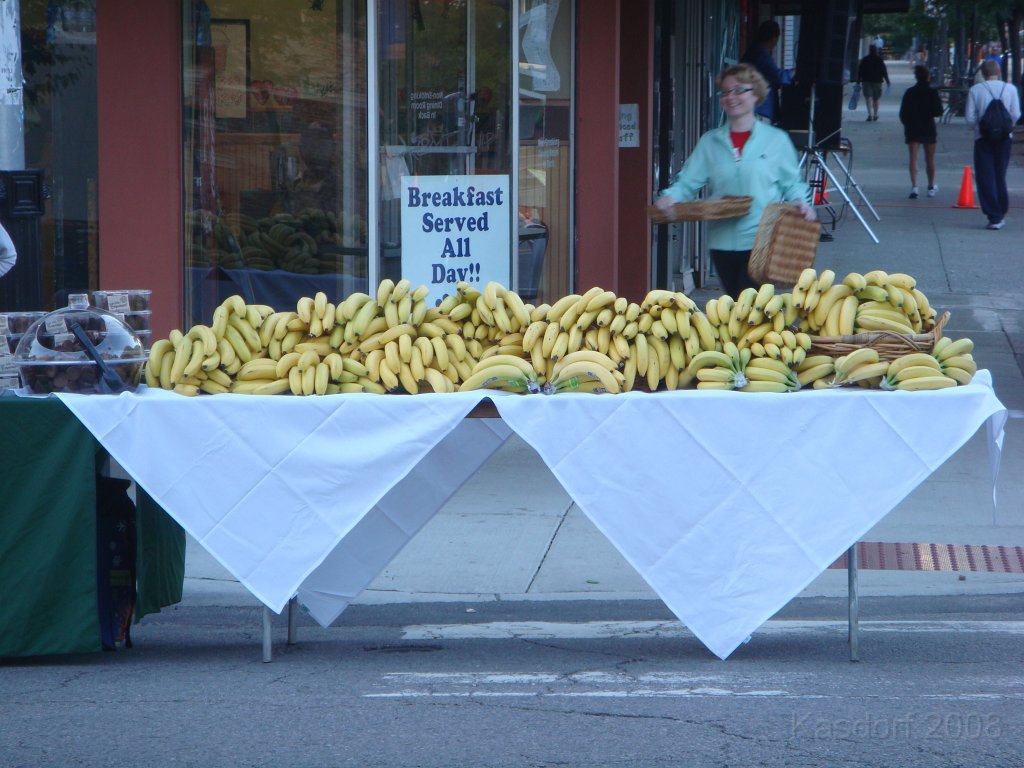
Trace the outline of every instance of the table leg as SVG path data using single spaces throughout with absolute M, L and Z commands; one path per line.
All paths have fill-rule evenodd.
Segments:
M 295 645 L 297 641 L 296 639 L 297 599 L 296 597 L 292 597 L 288 603 L 288 624 L 287 645 Z
M 270 663 L 272 660 L 272 615 L 270 609 L 264 605 L 262 617 L 262 659 L 264 663 Z
M 847 555 L 848 585 L 848 638 L 851 662 L 859 661 L 859 629 L 858 624 L 859 620 L 858 587 L 858 564 L 857 543 L 849 548 Z

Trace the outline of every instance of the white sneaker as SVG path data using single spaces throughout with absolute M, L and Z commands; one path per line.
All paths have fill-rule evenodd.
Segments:
M 909 199 L 917 199 L 919 196 L 919 192 L 917 187 L 915 186 L 914 188 L 913 186 L 909 195 Z
M 928 187 L 927 194 L 928 197 L 935 197 L 938 191 L 938 185 Z
M 1003 220 L 996 222 L 990 222 L 986 228 L 990 230 L 999 230 L 1005 227 L 1005 223 Z

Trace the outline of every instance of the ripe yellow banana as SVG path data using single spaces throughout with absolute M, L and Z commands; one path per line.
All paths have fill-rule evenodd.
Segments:
M 939 351 L 934 351 L 933 353 L 940 363 L 952 357 L 966 354 L 972 352 L 974 347 L 973 341 L 969 338 L 964 337 L 943 345 Z
M 927 377 L 917 377 L 896 383 L 895 388 L 900 390 L 911 391 L 922 391 L 942 389 L 957 386 L 958 381 L 943 374 Z

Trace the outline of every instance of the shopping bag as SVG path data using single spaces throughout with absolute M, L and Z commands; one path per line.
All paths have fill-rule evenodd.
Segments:
M 861 91 L 861 86 L 859 83 L 855 83 L 848 103 L 848 109 L 852 111 L 857 109 L 858 104 Z

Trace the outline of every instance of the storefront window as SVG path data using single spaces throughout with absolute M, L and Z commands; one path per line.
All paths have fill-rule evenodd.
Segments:
M 525 297 L 538 302 L 549 301 L 572 292 L 571 236 L 573 225 L 571 190 L 573 184 L 572 119 L 572 0 L 520 0 L 519 29 L 519 172 L 518 250 L 519 280 Z
M 294 308 L 296 299 L 322 290 L 334 299 L 368 287 L 367 49 L 365 3 L 342 0 L 197 0 L 184 3 L 184 130 L 186 319 L 207 323 L 214 307 L 226 296 L 237 292 L 250 302 L 268 304 L 278 309 Z
M 5 39 L 4 98 L 0 100 L 3 144 L 1 169 L 6 197 L 0 206 L 4 214 L 4 221 L 18 248 L 18 265 L 0 281 L 0 310 L 47 310 L 66 305 L 66 295 L 98 287 L 98 168 L 95 0 L 66 1 L 24 0 L 3 12 L 3 36 L 21 34 L 21 60 L 11 58 L 11 39 Z M 27 215 L 11 209 L 27 201 L 12 199 L 12 190 L 19 198 L 26 189 L 37 198 L 37 207 Z
M 492 279 L 510 285 L 511 215 L 510 83 L 512 72 L 510 10 L 507 0 L 381 0 L 377 5 L 380 169 L 379 224 L 382 276 L 432 285 L 431 298 L 439 301 L 460 279 L 472 283 Z

